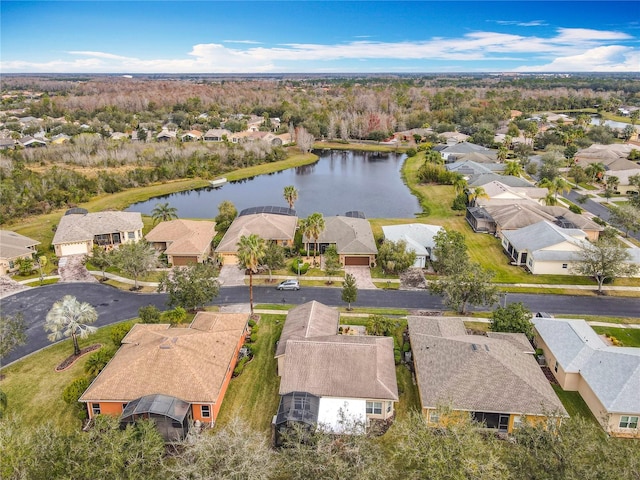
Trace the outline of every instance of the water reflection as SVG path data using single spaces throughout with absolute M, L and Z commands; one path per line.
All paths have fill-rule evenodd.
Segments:
M 261 205 L 288 206 L 283 195 L 284 186 L 294 185 L 299 193 L 295 208 L 300 216 L 305 217 L 314 212 L 320 212 L 326 215 L 342 214 L 351 210 L 363 211 L 368 218 L 411 218 L 420 211 L 418 202 L 401 180 L 400 170 L 406 155 L 391 153 L 336 151 L 318 152 L 321 158 L 315 163 L 282 171 L 229 182 L 217 188 L 210 187 L 163 196 L 131 206 L 128 210 L 150 214 L 157 203 L 166 202 L 178 209 L 178 215 L 182 218 L 210 218 L 216 216 L 218 205 L 225 200 L 232 201 L 238 210 Z

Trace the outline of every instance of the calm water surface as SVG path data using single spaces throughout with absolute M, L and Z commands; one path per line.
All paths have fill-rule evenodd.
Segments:
M 218 188 L 207 188 L 172 194 L 132 205 L 126 210 L 150 214 L 156 204 L 167 202 L 178 210 L 179 218 L 211 218 L 217 216 L 219 204 L 225 200 L 231 201 L 239 211 L 245 208 L 265 205 L 288 206 L 283 196 L 283 188 L 288 185 L 294 185 L 299 192 L 295 207 L 299 218 L 318 211 L 326 216 L 341 214 L 351 210 L 363 211 L 367 218 L 412 218 L 421 210 L 418 202 L 401 180 L 400 170 L 406 155 L 391 153 L 323 151 L 316 163 L 226 184 Z

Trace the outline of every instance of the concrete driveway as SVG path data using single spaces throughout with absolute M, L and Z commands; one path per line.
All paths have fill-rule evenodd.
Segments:
M 59 259 L 58 268 L 58 272 L 60 276 L 60 282 L 72 282 L 95 283 L 99 281 L 89 273 L 84 264 L 85 255 L 71 255 L 69 256 L 64 256 Z
M 236 265 L 225 265 L 220 269 L 219 278 L 220 284 L 226 287 L 229 286 L 244 286 L 245 271 L 241 269 Z
M 360 289 L 377 289 L 377 287 L 373 284 L 371 276 L 370 268 L 365 266 L 345 266 L 345 275 L 348 273 L 354 276 L 356 280 L 357 288 Z

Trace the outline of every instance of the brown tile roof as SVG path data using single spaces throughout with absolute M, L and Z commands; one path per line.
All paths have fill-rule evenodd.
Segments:
M 238 249 L 237 244 L 241 237 L 256 234 L 266 240 L 293 241 L 298 221 L 298 217 L 294 216 L 264 213 L 256 213 L 258 214 L 243 215 L 236 218 L 231 225 L 216 249 L 216 252 L 223 253 L 236 253 Z
M 121 232 L 125 232 L 141 230 L 143 226 L 142 218 L 139 212 L 105 211 L 95 213 L 63 215 L 60 220 L 52 242 L 53 245 L 74 242 L 92 240 L 95 235 Z
M 334 335 L 338 333 L 339 318 L 340 316 L 338 310 L 324 305 L 316 301 L 311 301 L 291 309 L 287 315 L 286 320 L 277 347 L 275 356 L 278 357 L 284 354 L 287 341 L 291 339 L 301 339 Z
M 295 391 L 306 392 L 318 396 L 331 397 L 398 400 L 398 394 L 393 349 L 393 339 L 389 337 L 351 336 L 334 335 L 313 340 L 289 340 L 286 344 L 286 353 L 279 391 L 281 396 Z
M 425 334 L 430 329 L 424 325 L 431 322 L 440 323 L 444 320 L 437 317 L 408 317 L 409 330 L 418 386 L 423 408 L 435 408 L 441 405 L 447 405 L 456 410 L 541 415 L 557 414 L 566 415 L 564 408 L 532 355 L 532 348 L 522 334 L 504 334 L 488 336 L 462 335 L 444 337 Z M 445 321 L 463 323 L 461 318 L 449 317 Z
M 177 219 L 160 223 L 149 232 L 146 236 L 147 241 L 167 243 L 166 254 L 177 255 L 203 254 L 208 249 L 215 234 L 215 222 L 209 221 L 198 221 Z
M 80 398 L 80 401 L 103 401 L 126 402 L 150 394 L 162 394 L 176 397 L 191 403 L 205 402 L 210 404 L 216 400 L 229 367 L 236 354 L 236 347 L 245 329 L 248 319 L 246 314 L 199 312 L 189 328 L 171 328 L 165 324 L 136 324 L 123 340 L 122 345 L 113 358 Z

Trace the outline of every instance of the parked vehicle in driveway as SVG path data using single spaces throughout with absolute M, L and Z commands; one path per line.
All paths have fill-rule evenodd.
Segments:
M 298 280 L 287 280 L 282 282 L 275 288 L 278 290 L 299 290 L 300 286 Z

